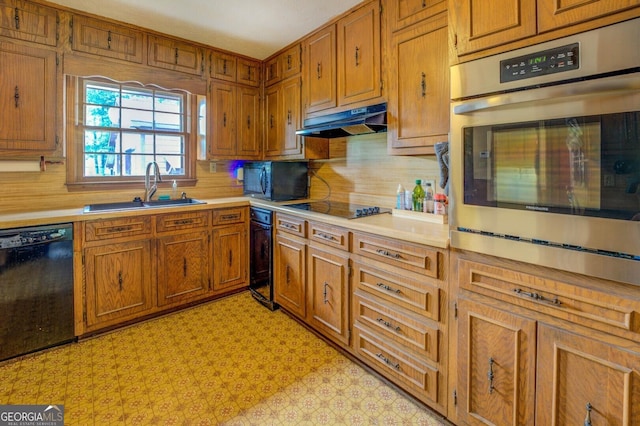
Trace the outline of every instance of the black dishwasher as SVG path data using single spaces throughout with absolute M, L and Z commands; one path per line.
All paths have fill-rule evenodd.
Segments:
M 251 253 L 250 266 L 250 282 L 249 287 L 254 298 L 267 307 L 272 310 L 278 309 L 274 301 L 273 292 L 272 269 L 272 221 L 273 213 L 269 210 L 252 207 L 250 210 L 250 249 Z
M 43 226 L 0 230 L 0 361 L 74 340 L 73 301 L 73 232 L 71 223 Z

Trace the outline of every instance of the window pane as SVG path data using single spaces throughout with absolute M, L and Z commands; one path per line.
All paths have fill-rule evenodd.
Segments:
M 125 166 L 123 171 L 123 175 L 128 176 L 144 176 L 146 171 L 146 167 L 149 162 L 155 161 L 153 155 L 141 155 L 131 154 L 124 156 L 124 162 Z
M 157 91 L 155 101 L 155 110 L 162 112 L 168 112 L 182 114 L 182 101 L 183 97 L 179 95 L 172 94 L 160 92 Z
M 154 150 L 154 138 L 152 134 L 134 133 L 123 133 L 122 149 L 124 153 L 147 154 L 153 154 Z
M 121 106 L 124 108 L 131 108 L 145 110 L 149 111 L 153 110 L 153 91 L 150 90 L 140 89 L 123 88 L 122 95 L 122 102 Z
M 182 130 L 181 116 L 176 114 L 162 113 L 155 113 L 155 129 L 157 130 L 166 131 L 181 132 Z
M 120 121 L 119 116 L 120 112 L 119 108 L 89 105 L 86 105 L 85 114 L 85 125 L 89 126 L 104 127 L 120 127 Z
M 161 160 L 158 163 L 162 174 L 176 175 L 180 175 L 184 174 L 184 157 L 180 156 L 163 156 Z
M 116 146 L 118 142 L 118 134 L 116 133 L 105 132 L 90 130 L 85 130 L 84 151 L 89 153 L 94 152 L 116 152 Z
M 182 136 L 160 135 L 156 135 L 156 151 L 161 154 L 184 154 L 184 145 Z
M 157 161 L 162 174 L 185 175 L 186 163 L 185 103 L 189 97 L 184 93 L 161 91 L 152 88 L 125 86 L 114 83 L 86 80 L 84 84 L 84 138 L 82 150 L 84 177 L 140 177 L 145 175 L 147 163 Z M 201 105 L 202 113 L 205 105 Z
M 85 97 L 87 103 L 98 105 L 113 106 L 117 106 L 119 103 L 120 94 L 118 86 L 110 85 L 107 84 L 98 86 L 91 84 L 87 84 Z
M 85 176 L 95 177 L 116 176 L 120 176 L 120 157 L 114 154 L 86 154 L 84 157 L 84 164 Z

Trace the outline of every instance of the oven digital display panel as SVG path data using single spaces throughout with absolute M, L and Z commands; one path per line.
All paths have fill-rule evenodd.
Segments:
M 579 68 L 579 43 L 571 44 L 526 55 L 500 61 L 500 82 L 503 83 L 520 80 L 577 69 Z

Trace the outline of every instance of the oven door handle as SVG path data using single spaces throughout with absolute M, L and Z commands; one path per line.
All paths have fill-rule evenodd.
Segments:
M 618 91 L 620 96 L 628 96 L 631 92 L 640 90 L 640 74 L 636 72 L 631 74 L 619 75 L 595 80 L 591 80 L 533 89 L 507 93 L 492 95 L 479 99 L 475 99 L 460 103 L 453 107 L 454 114 L 458 115 L 528 102 L 547 100 L 551 99 L 555 101 L 564 98 L 576 96 L 601 96 L 606 93 L 614 94 Z

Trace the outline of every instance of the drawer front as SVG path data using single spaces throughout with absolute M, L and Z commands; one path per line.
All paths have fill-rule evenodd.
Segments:
M 640 300 L 624 298 L 606 291 L 599 291 L 580 287 L 553 279 L 525 273 L 518 271 L 463 259 L 459 259 L 457 263 L 459 274 L 459 286 L 463 289 L 528 308 L 566 320 L 613 333 L 616 329 L 640 333 Z
M 276 219 L 275 226 L 277 230 L 302 237 L 302 238 L 306 238 L 306 231 L 305 220 L 298 217 L 280 214 L 276 214 Z
M 440 291 L 438 287 L 428 282 L 425 278 L 418 275 L 413 276 L 390 270 L 388 271 L 365 264 L 359 261 L 354 261 L 352 284 L 354 291 L 358 289 L 374 295 L 389 303 L 417 313 L 434 321 L 440 321 Z
M 364 256 L 371 258 L 408 270 L 421 273 L 431 277 L 438 277 L 439 266 L 438 257 L 439 259 L 438 251 L 425 246 L 403 242 L 392 239 L 366 234 L 353 233 L 352 252 Z
M 392 380 L 396 380 L 404 384 L 410 390 L 418 391 L 416 396 L 421 399 L 433 402 L 438 402 L 439 373 L 437 369 L 425 363 L 422 358 L 414 355 L 392 344 L 385 343 L 384 340 L 361 325 L 357 323 L 354 325 L 355 349 L 358 355 L 368 364 Z
M 438 347 L 439 343 L 439 333 L 436 323 L 429 324 L 428 320 L 404 312 L 392 306 L 385 305 L 361 290 L 356 290 L 353 299 L 353 314 L 355 319 L 377 333 L 384 336 L 386 340 L 390 339 L 411 349 L 419 351 L 434 363 L 439 361 Z
M 158 233 L 163 233 L 200 228 L 206 228 L 209 224 L 209 212 L 203 211 L 204 212 L 182 213 L 177 213 L 165 214 L 157 216 L 156 227 Z
M 91 221 L 86 223 L 85 232 L 85 242 L 99 241 L 119 238 L 132 237 L 151 236 L 152 232 L 151 220 L 151 216 L 138 216 L 140 217 L 121 218 L 110 220 Z
M 234 208 L 214 210 L 213 213 L 213 226 L 237 223 L 245 222 L 247 219 L 248 211 L 248 207 L 242 207 L 240 208 Z
M 349 232 L 347 229 L 316 222 L 308 222 L 308 239 L 311 241 L 316 241 L 342 250 L 349 251 Z

